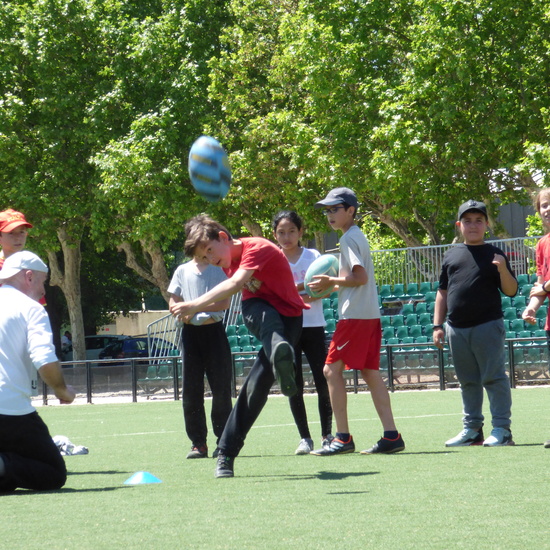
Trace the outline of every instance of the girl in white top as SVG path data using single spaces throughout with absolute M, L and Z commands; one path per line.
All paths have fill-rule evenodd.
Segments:
M 321 254 L 316 250 L 302 247 L 300 243 L 303 233 L 303 226 L 301 218 L 294 211 L 279 211 L 273 219 L 272 226 L 275 238 L 289 262 L 297 288 L 306 303 L 310 304 L 311 308 L 303 313 L 303 328 L 300 342 L 295 349 L 296 381 L 298 393 L 289 399 L 291 410 L 301 438 L 296 454 L 308 454 L 314 447 L 307 421 L 307 417 L 303 394 L 304 385 L 302 369 L 302 353 L 305 354 L 310 366 L 318 396 L 318 403 L 321 427 L 321 433 L 323 444 L 329 444 L 331 439 L 332 411 L 327 382 L 323 373 L 323 369 L 326 357 L 325 327 L 326 323 L 323 310 L 322 300 L 309 297 L 304 290 L 304 277 L 309 265 Z

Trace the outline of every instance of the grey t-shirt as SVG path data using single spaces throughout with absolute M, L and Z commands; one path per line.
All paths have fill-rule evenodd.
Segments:
M 355 287 L 342 287 L 339 291 L 338 301 L 339 319 L 380 319 L 377 291 L 374 275 L 374 268 L 368 241 L 358 226 L 354 225 L 340 238 L 340 277 L 344 277 L 350 274 L 356 265 L 362 266 L 365 270 L 368 278 L 366 284 Z
M 191 261 L 179 266 L 174 273 L 168 288 L 168 292 L 182 298 L 185 302 L 190 301 L 204 294 L 221 282 L 225 281 L 227 277 L 222 269 L 218 267 L 208 264 L 201 272 L 195 262 Z M 212 319 L 215 321 L 222 321 L 224 316 L 224 310 L 216 312 L 199 312 L 195 314 L 190 323 L 196 325 L 201 325 L 208 319 Z

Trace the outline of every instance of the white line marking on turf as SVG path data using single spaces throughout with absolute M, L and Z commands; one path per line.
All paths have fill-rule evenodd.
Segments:
M 458 412 L 458 413 L 431 414 L 426 415 L 408 416 L 396 416 L 394 420 L 400 420 L 415 419 L 436 417 L 453 416 L 462 416 L 462 413 Z M 268 425 L 263 425 L 253 426 L 252 429 L 270 428 L 283 427 L 294 426 L 294 423 L 284 423 L 286 424 Z M 349 422 L 359 422 L 374 421 L 379 420 L 377 416 L 372 418 L 350 419 Z M 320 421 L 308 421 L 309 424 L 320 424 Z
M 180 430 L 173 430 L 169 431 L 155 431 L 145 432 L 123 433 L 119 433 L 99 435 L 96 437 L 111 437 L 153 435 L 172 434 L 176 433 L 179 434 L 183 432 Z M 449 416 L 458 416 L 463 414 L 461 413 L 446 413 L 444 414 L 433 414 L 413 416 L 405 416 L 395 417 L 396 420 L 414 419 Z M 251 428 L 253 429 L 266 429 L 288 427 L 296 426 L 294 423 L 283 423 L 285 424 L 267 425 L 256 425 Z M 372 418 L 350 419 L 350 422 L 361 422 L 374 421 L 378 420 L 377 416 Z M 320 424 L 320 421 L 309 421 L 310 424 Z

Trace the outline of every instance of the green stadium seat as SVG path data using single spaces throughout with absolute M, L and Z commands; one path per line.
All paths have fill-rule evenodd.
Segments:
M 325 329 L 325 333 L 326 332 L 330 334 L 334 333 L 334 332 L 336 328 L 336 320 L 334 319 L 328 319 L 327 322 Z
M 404 299 L 405 295 L 405 290 L 404 285 L 400 283 L 397 283 L 393 285 L 392 290 L 392 295 L 396 300 L 400 300 Z
M 518 291 L 518 295 L 519 293 L 520 295 L 528 298 L 532 289 L 533 285 L 529 284 L 523 284 Z
M 416 303 L 415 312 L 419 315 L 420 315 L 424 313 L 427 313 L 427 304 L 424 302 L 418 302 Z
M 324 314 L 325 320 L 330 319 L 334 319 L 335 317 L 334 311 L 331 307 L 330 309 L 324 309 Z
M 405 325 L 408 327 L 418 324 L 418 318 L 417 314 L 413 313 L 414 314 L 410 314 L 405 317 Z
M 425 313 L 418 316 L 418 324 L 424 327 L 428 326 L 433 324 L 433 321 L 432 314 L 428 313 Z
M 516 276 L 518 283 L 518 284 L 521 288 L 523 285 L 530 284 L 530 279 L 529 275 L 525 274 L 520 274 Z
M 237 326 L 235 325 L 227 325 L 226 328 L 226 333 L 228 337 L 231 336 L 235 336 L 237 333 Z
M 387 339 L 387 345 L 392 345 L 394 346 L 399 344 L 399 339 L 395 337 L 394 337 Z
M 408 283 L 405 290 L 405 295 L 410 299 L 417 300 L 423 298 L 423 293 L 422 295 L 419 291 L 419 287 L 417 283 Z
M 414 313 L 414 304 L 412 303 L 405 303 L 401 311 L 401 314 L 405 316 Z
M 506 308 L 503 312 L 503 315 L 504 319 L 511 321 L 515 320 L 518 318 L 516 308 L 514 307 L 508 307 L 510 308 Z
M 517 335 L 518 338 L 527 339 L 533 338 L 532 337 L 531 331 L 523 330 L 525 331 L 518 332 Z M 534 341 L 530 340 L 520 341 L 519 343 L 524 346 L 532 345 Z
M 429 282 L 421 282 L 418 288 L 419 295 L 420 294 L 423 296 L 428 292 L 432 290 L 432 284 Z
M 237 335 L 240 336 L 249 335 L 249 334 L 248 330 L 244 324 L 240 324 L 242 325 L 239 325 L 237 331 Z
M 516 316 L 517 317 L 510 321 L 510 330 L 515 332 L 516 334 L 524 330 L 524 321 Z
M 239 344 L 241 347 L 242 349 L 244 346 L 248 346 L 251 345 L 252 339 L 252 337 L 248 334 L 244 335 L 239 336 Z
M 503 295 L 502 297 L 501 295 L 501 300 L 502 308 L 503 310 L 507 308 L 512 307 L 512 299 L 508 296 Z
M 526 308 L 528 298 L 525 296 L 516 296 L 513 300 L 513 306 L 517 311 L 518 309 L 522 310 Z
M 521 348 L 514 348 L 513 353 L 514 361 L 514 365 L 519 365 L 525 363 L 525 353 L 523 349 Z
M 381 318 L 381 324 L 382 328 L 388 327 L 391 326 L 391 317 L 386 315 L 382 315 Z
M 418 350 L 425 350 L 430 348 L 430 341 L 427 336 L 420 336 L 416 338 L 415 339 L 415 349 Z
M 533 337 L 537 337 L 538 338 L 542 337 L 543 338 L 547 338 L 547 336 L 546 331 L 542 329 L 538 329 L 538 330 L 533 331 Z
M 408 333 L 410 337 L 417 338 L 423 335 L 423 327 L 420 325 L 413 325 L 408 327 L 409 329 Z
M 239 345 L 239 339 L 236 335 L 234 336 L 228 336 L 228 338 L 229 344 L 231 348 L 236 347 Z
M 432 303 L 427 304 L 427 312 L 433 315 L 435 307 L 435 302 L 430 302 Z
M 435 302 L 436 296 L 436 292 L 434 291 L 430 291 L 425 294 L 425 299 L 426 303 L 428 303 Z
M 147 380 L 151 380 L 156 378 L 157 376 L 157 366 L 155 365 L 151 365 L 147 367 L 147 370 L 145 379 Z
M 536 318 L 539 319 L 546 319 L 548 311 L 548 306 L 544 305 L 543 305 L 541 306 L 540 306 L 536 313 Z
M 508 339 L 512 339 L 516 338 L 516 332 L 514 331 L 506 331 L 506 335 L 505 338 Z
M 158 373 L 157 378 L 163 380 L 169 380 L 174 377 L 173 376 L 172 364 L 167 364 L 165 365 L 160 365 L 158 369 Z
M 400 326 L 396 328 L 395 336 L 401 341 L 403 340 L 401 339 L 408 337 L 408 327 L 404 326 Z
M 414 342 L 414 338 L 410 336 L 406 336 L 401 339 L 401 344 L 403 345 L 413 344 Z M 406 349 L 411 349 L 409 348 L 403 348 Z
M 536 273 L 532 273 L 529 278 L 529 282 L 532 284 L 534 284 L 538 281 L 538 277 Z
M 391 326 L 387 326 L 389 327 L 384 327 L 382 330 L 382 338 L 386 340 L 387 340 L 394 337 L 395 336 L 395 332 L 393 327 Z
M 383 284 L 385 285 L 381 285 L 378 292 L 379 296 L 383 299 L 390 297 L 392 293 L 391 285 Z
M 392 316 L 392 324 L 394 327 L 403 326 L 404 324 L 404 316 L 402 315 L 397 314 Z

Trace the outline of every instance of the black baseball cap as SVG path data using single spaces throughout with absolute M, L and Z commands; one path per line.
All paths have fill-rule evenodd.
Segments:
M 320 201 L 315 204 L 315 208 L 320 208 L 324 206 L 333 206 L 338 204 L 345 203 L 350 206 L 358 208 L 358 203 L 357 198 L 355 194 L 351 189 L 344 187 L 339 187 L 341 188 L 336 188 L 330 191 L 324 199 Z
M 466 212 L 475 211 L 482 213 L 487 220 L 488 218 L 486 206 L 483 202 L 473 200 L 469 200 L 464 203 L 459 207 L 457 218 L 459 222 Z

